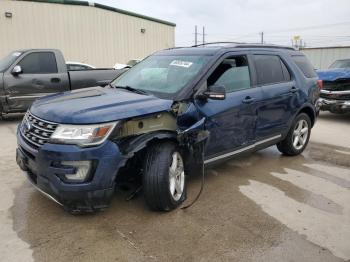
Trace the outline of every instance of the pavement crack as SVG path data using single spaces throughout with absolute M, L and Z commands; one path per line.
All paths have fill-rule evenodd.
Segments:
M 137 244 L 128 238 L 124 233 L 117 229 L 116 230 L 116 231 L 123 240 L 125 241 L 133 248 L 137 251 L 143 256 L 151 259 L 155 259 L 157 260 L 155 256 L 149 255 L 146 254 L 141 248 L 137 246 Z

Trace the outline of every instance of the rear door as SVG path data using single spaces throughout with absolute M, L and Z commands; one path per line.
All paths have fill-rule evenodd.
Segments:
M 59 72 L 56 60 L 56 57 L 54 52 L 47 51 L 43 52 L 34 51 L 34 52 L 27 53 L 16 62 L 4 75 L 4 82 L 5 90 L 10 110 L 15 111 L 25 111 L 32 103 L 36 99 L 46 95 L 68 90 L 68 76 L 66 72 Z M 14 76 L 11 72 L 15 65 L 19 65 L 22 69 L 22 73 Z
M 247 147 L 253 143 L 255 139 L 255 129 L 257 117 L 257 108 L 262 98 L 261 89 L 252 85 L 251 77 L 250 64 L 247 55 L 234 54 L 226 56 L 210 75 L 207 79 L 207 86 L 216 85 L 224 86 L 226 90 L 226 100 L 210 100 L 204 101 L 198 100 L 197 105 L 199 109 L 206 117 L 206 129 L 210 132 L 210 136 L 206 150 L 206 163 L 235 154 L 238 149 Z
M 273 53 L 255 53 L 253 57 L 255 68 L 257 86 L 261 87 L 263 99 L 262 104 L 258 111 L 257 129 L 256 132 L 257 140 L 260 140 L 266 137 L 270 137 L 272 135 L 278 135 L 284 133 L 288 126 L 289 121 L 297 109 L 298 105 L 296 102 L 296 96 L 298 89 L 285 61 L 280 56 Z

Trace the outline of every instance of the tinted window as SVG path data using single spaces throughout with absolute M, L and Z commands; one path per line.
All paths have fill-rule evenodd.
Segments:
M 282 69 L 284 77 L 284 80 L 287 81 L 291 81 L 291 77 L 290 73 L 288 69 L 282 60 L 280 61 L 281 63 Z
M 317 75 L 313 67 L 306 57 L 302 55 L 297 55 L 299 56 L 292 56 L 292 58 L 295 63 L 307 78 L 312 78 L 317 77 Z
M 254 55 L 255 64 L 257 73 L 257 79 L 258 85 L 263 85 L 277 83 L 286 81 L 286 79 L 288 76 L 285 78 L 282 67 L 282 62 L 278 56 L 274 55 Z M 290 80 L 290 75 L 289 78 Z
M 219 65 L 208 79 L 207 86 L 214 85 L 220 85 L 224 86 L 227 92 L 232 92 L 238 90 L 249 88 L 251 87 L 249 69 L 247 60 L 245 56 L 241 56 L 239 57 L 234 57 L 226 59 Z
M 37 53 L 32 53 L 27 55 L 17 64 L 21 66 L 21 67 L 24 74 L 41 74 L 56 73 L 58 72 L 57 67 L 57 65 L 54 53 L 50 52 L 39 52 Z

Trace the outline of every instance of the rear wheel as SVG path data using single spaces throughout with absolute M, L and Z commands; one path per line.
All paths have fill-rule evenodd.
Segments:
M 175 143 L 169 142 L 164 142 L 151 146 L 147 153 L 144 165 L 143 182 L 143 186 L 144 196 L 147 204 L 151 209 L 161 211 L 169 211 L 179 206 L 186 198 L 186 189 L 185 176 L 184 161 L 181 152 Z
M 286 155 L 292 156 L 297 155 L 303 152 L 308 143 L 310 137 L 311 131 L 311 121 L 308 115 L 303 112 L 296 117 L 292 126 L 285 139 L 277 144 L 277 147 L 280 152 Z

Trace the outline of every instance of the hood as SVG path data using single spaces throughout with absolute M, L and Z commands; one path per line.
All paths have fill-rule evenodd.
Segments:
M 319 79 L 323 80 L 324 81 L 335 81 L 341 79 L 345 79 L 350 78 L 350 69 L 340 68 L 338 69 L 334 69 L 318 70 L 316 71 L 318 75 Z
M 161 99 L 151 95 L 144 95 L 135 93 L 120 89 L 105 88 L 99 87 L 80 89 L 52 95 L 41 98 L 35 101 L 30 109 L 31 113 L 38 117 L 48 121 L 59 123 L 72 124 L 89 124 L 107 122 L 163 111 L 170 109 L 173 101 Z

